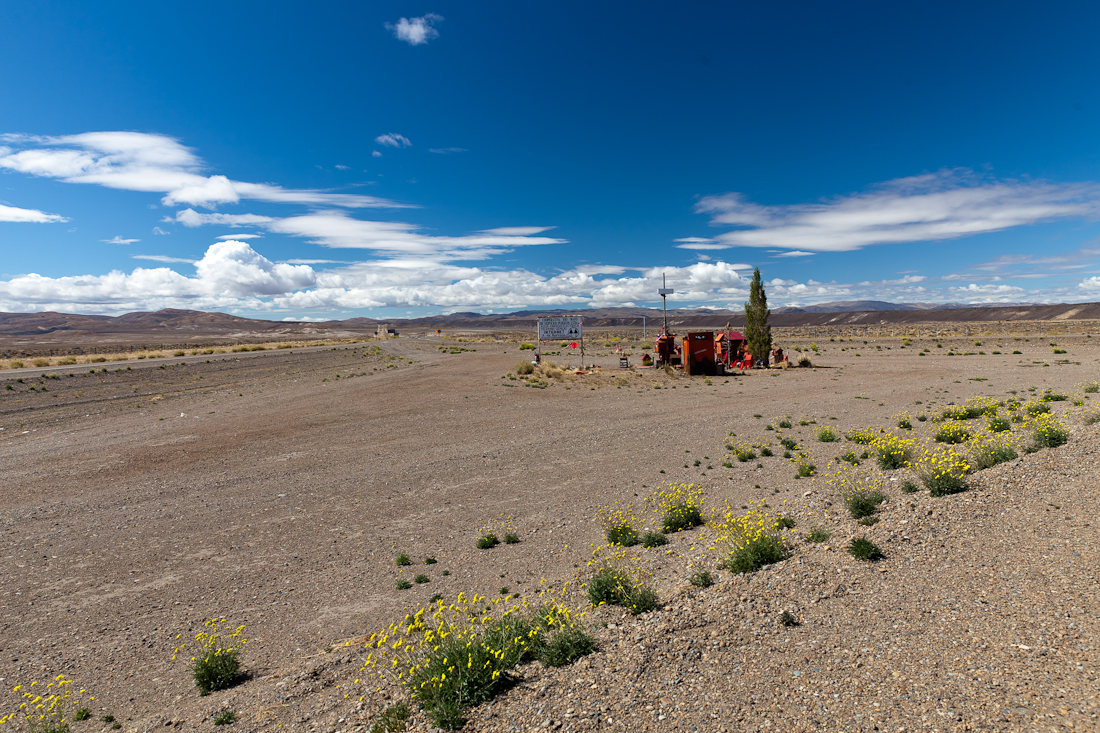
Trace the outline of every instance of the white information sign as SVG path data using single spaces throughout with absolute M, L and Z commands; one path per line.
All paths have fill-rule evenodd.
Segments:
M 566 317 L 546 317 L 538 319 L 539 340 L 578 339 L 582 338 L 582 317 L 576 316 Z

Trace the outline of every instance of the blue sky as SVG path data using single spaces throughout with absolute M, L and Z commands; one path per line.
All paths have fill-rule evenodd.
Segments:
M 661 273 L 678 292 L 669 305 L 739 308 L 754 267 L 761 268 L 772 307 L 862 298 L 909 302 L 1072 302 L 1100 300 L 1100 68 L 1094 48 L 1100 9 L 1095 3 L 684 3 L 463 3 L 426 1 L 414 3 L 225 3 L 48 2 L 0 3 L 0 248 L 0 310 L 115 314 L 168 307 L 222 311 L 266 318 L 330 318 L 654 304 Z

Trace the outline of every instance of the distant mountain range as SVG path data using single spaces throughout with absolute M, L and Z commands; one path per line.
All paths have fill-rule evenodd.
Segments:
M 202 339 L 273 340 L 281 338 L 360 336 L 373 333 L 381 323 L 405 331 L 481 329 L 533 329 L 536 318 L 545 316 L 582 315 L 588 328 L 642 327 L 643 323 L 655 330 L 663 318 L 660 308 L 624 307 L 620 308 L 531 310 L 500 314 L 464 312 L 418 318 L 380 320 L 362 317 L 320 322 L 293 322 L 252 319 L 222 313 L 169 309 L 153 312 L 137 312 L 115 317 L 56 313 L 0 313 L 0 341 L 9 346 L 95 340 L 101 342 L 191 342 Z M 898 304 L 881 301 L 844 301 L 797 307 L 773 308 L 771 322 L 774 326 L 849 325 L 933 322 L 974 322 L 1100 319 L 1100 303 L 1045 305 L 1041 304 L 981 305 L 953 304 Z M 745 323 L 741 311 L 702 308 L 698 309 L 673 309 L 666 312 L 669 325 L 678 330 L 689 328 L 719 328 L 728 323 L 737 328 Z

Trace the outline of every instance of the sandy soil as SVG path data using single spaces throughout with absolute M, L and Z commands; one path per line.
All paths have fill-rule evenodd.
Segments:
M 477 351 L 444 353 L 427 337 L 343 347 L 2 373 L 0 396 L 0 578 L 0 675 L 6 688 L 63 673 L 95 695 L 92 720 L 74 724 L 74 731 L 111 729 L 98 719 L 109 712 L 129 731 L 169 726 L 208 730 L 218 710 L 235 709 L 238 729 L 364 729 L 386 699 L 357 684 L 362 649 L 345 643 L 384 626 L 438 593 L 527 594 L 582 578 L 593 546 L 602 542 L 596 509 L 615 500 L 640 501 L 661 483 L 689 481 L 705 486 L 709 505 L 785 502 L 801 528 L 823 523 L 835 534 L 825 546 L 795 541 L 791 559 L 749 577 L 719 572 L 716 586 L 696 590 L 685 582 L 691 568 L 717 568 L 703 530 L 675 536 L 668 552 L 635 548 L 663 599 L 661 610 L 635 619 L 614 608 L 589 613 L 601 650 L 564 671 L 526 667 L 521 684 L 472 714 L 470 729 L 899 730 L 1088 730 L 1097 728 L 1097 531 L 1099 430 L 1082 424 L 1070 402 L 1052 403 L 1073 430 L 1070 443 L 979 473 L 970 492 L 940 499 L 899 492 L 907 471 L 895 472 L 880 524 L 865 529 L 846 517 L 823 480 L 796 480 L 791 462 L 779 456 L 724 467 L 726 437 L 775 440 L 765 426 L 791 415 L 793 436 L 821 468 L 857 445 L 813 441 L 818 427 L 893 427 L 897 413 L 931 414 L 952 401 L 1050 388 L 1073 395 L 1097 376 L 1100 339 L 1059 338 L 1068 354 L 1054 356 L 1045 340 L 983 345 L 1001 355 L 944 356 L 948 349 L 977 350 L 969 341 L 827 343 L 816 367 L 705 379 L 621 370 L 610 353 L 594 357 L 602 374 L 568 375 L 540 390 L 505 376 L 521 357 L 516 344 L 462 344 Z M 246 625 L 248 682 L 200 699 L 182 663 L 171 659 L 176 637 L 219 615 Z M 481 529 L 505 517 L 523 541 L 485 552 L 473 547 Z M 870 566 L 848 557 L 842 546 L 858 533 L 882 545 L 887 558 Z M 394 580 L 419 573 L 431 582 L 398 591 Z M 787 630 L 775 622 L 783 609 L 797 614 L 802 625 Z M 415 565 L 396 568 L 396 554 L 409 553 Z M 429 727 L 420 713 L 410 727 Z

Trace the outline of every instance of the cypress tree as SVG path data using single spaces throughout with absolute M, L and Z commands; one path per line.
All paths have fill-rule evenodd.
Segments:
M 768 322 L 770 311 L 767 306 L 766 296 L 759 269 L 756 268 L 750 287 L 749 301 L 744 304 L 745 318 L 746 322 L 745 326 L 746 348 L 753 356 L 754 361 L 767 357 L 772 348 L 771 328 Z

